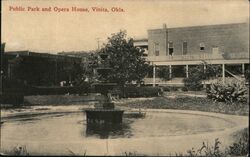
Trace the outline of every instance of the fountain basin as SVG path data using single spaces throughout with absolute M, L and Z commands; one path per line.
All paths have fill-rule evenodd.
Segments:
M 115 131 L 109 135 L 107 139 L 101 139 L 97 133 L 88 136 L 88 131 L 85 114 L 82 110 L 78 110 L 79 106 L 71 106 L 71 108 L 75 107 L 75 109 L 78 113 L 61 114 L 59 113 L 32 117 L 32 115 L 26 117 L 22 117 L 13 119 L 4 118 L 5 122 L 1 127 L 1 150 L 11 150 L 14 146 L 21 145 L 25 145 L 30 155 L 70 155 L 69 150 L 77 154 L 83 155 L 85 150 L 87 155 L 125 155 L 124 152 L 137 152 L 138 154 L 157 155 L 169 155 L 177 153 L 185 153 L 193 147 L 199 149 L 204 141 L 213 144 L 215 138 L 219 138 L 223 145 L 229 145 L 231 141 L 230 135 L 240 129 L 248 127 L 248 116 L 225 115 L 225 114 L 203 112 L 195 111 L 173 110 L 147 109 L 145 118 L 141 119 L 131 119 L 124 117 L 122 122 L 129 125 L 124 132 Z M 35 112 L 42 112 L 42 110 L 38 110 Z M 60 107 L 65 110 L 65 106 Z M 29 113 L 25 113 L 27 116 Z
M 112 123 L 116 124 L 118 123 L 122 123 L 123 110 L 114 109 L 110 108 L 112 109 L 99 108 L 101 109 L 95 108 L 93 109 L 87 109 L 85 110 L 86 114 L 86 117 L 87 123 Z

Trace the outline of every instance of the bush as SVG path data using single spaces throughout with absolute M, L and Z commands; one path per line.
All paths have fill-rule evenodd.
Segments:
M 236 142 L 235 141 L 231 147 L 230 145 L 227 151 L 227 155 L 228 154 L 232 156 L 244 156 L 248 154 L 249 154 L 249 128 L 245 128 L 244 130 L 238 133 L 239 135 L 240 136 L 236 138 L 238 139 Z
M 161 66 L 163 67 L 158 67 L 157 72 L 158 77 L 160 78 L 164 81 L 165 81 L 172 79 L 168 76 L 170 76 L 169 69 L 169 67 L 167 66 Z
M 182 87 L 181 90 L 185 92 L 189 90 L 188 89 L 187 87 Z
M 200 149 L 196 150 L 195 151 L 193 147 L 192 149 L 187 151 L 188 155 L 186 156 L 195 157 L 203 156 L 210 157 L 220 157 L 225 156 L 225 153 L 224 152 L 220 150 L 220 147 L 221 143 L 218 138 L 216 139 L 215 140 L 214 145 L 210 145 L 207 143 L 203 142 L 202 147 Z
M 211 65 L 206 62 L 203 62 L 203 63 L 199 65 L 194 67 L 190 67 L 189 72 L 189 77 L 184 79 L 184 83 L 185 87 L 189 90 L 197 91 L 202 89 L 203 85 L 202 86 L 202 81 L 209 79 L 218 77 L 220 75 L 221 71 L 221 67 L 218 65 Z M 206 69 L 203 68 L 206 67 Z
M 19 105 L 23 103 L 24 99 L 24 95 L 21 93 L 20 93 L 4 92 L 4 93 L 0 95 L 0 104 L 8 104 Z
M 158 96 L 162 94 L 162 89 L 159 87 L 125 87 L 124 90 L 124 97 L 151 97 Z M 115 91 L 115 93 L 123 94 L 121 93 L 123 92 L 119 92 Z M 118 95 L 121 97 L 122 97 L 122 95 Z M 121 88 L 120 91 L 122 91 Z
M 247 69 L 244 74 L 246 81 L 247 82 L 249 82 L 250 70 L 248 69 Z
M 181 87 L 171 86 L 163 86 L 165 87 L 161 87 L 164 92 L 177 91 L 179 90 L 177 89 L 181 89 Z M 186 87 L 182 87 L 184 88 Z M 188 90 L 186 90 L 186 91 L 187 91 Z M 185 89 L 184 89 L 184 90 L 185 90 Z
M 233 102 L 246 102 L 247 100 L 246 93 L 247 89 L 245 85 L 243 83 L 233 82 L 225 84 L 219 83 L 220 82 L 212 84 L 211 85 L 206 91 L 207 93 L 207 97 L 215 101 L 222 102 L 232 103 Z
M 89 93 L 90 91 L 90 87 L 88 86 L 73 87 L 69 87 L 65 86 L 67 87 L 28 87 L 26 90 L 25 95 L 61 95 L 69 93 L 70 94 L 78 94 Z
M 184 84 L 187 89 L 193 91 L 201 90 L 202 86 L 202 80 L 204 80 L 204 72 L 201 66 L 202 65 L 192 68 L 189 69 L 189 77 L 184 79 Z
M 190 78 L 185 78 L 184 80 L 184 84 L 187 89 L 188 90 L 193 91 L 197 91 L 201 90 L 203 86 L 202 84 L 202 80 L 199 79 L 199 77 L 194 77 L 196 78 L 192 77 L 188 77 Z
M 170 87 L 165 87 L 167 86 L 163 87 L 162 88 L 164 92 L 170 92 Z

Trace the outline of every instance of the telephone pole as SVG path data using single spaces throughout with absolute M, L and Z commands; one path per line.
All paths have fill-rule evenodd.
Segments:
M 3 79 L 4 71 L 3 64 L 4 58 L 3 60 L 4 55 L 5 43 L 1 43 L 0 59 L 0 93 L 2 96 L 3 92 Z
M 100 48 L 100 38 L 96 38 L 98 47 L 98 51 Z

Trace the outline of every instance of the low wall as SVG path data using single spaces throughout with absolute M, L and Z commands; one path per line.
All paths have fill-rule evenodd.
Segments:
M 85 96 L 73 95 L 51 95 L 27 96 L 24 97 L 24 104 L 35 105 L 62 105 L 69 104 L 67 105 L 76 104 L 88 104 L 92 102 L 92 103 L 96 101 L 96 95 L 92 94 L 90 94 Z

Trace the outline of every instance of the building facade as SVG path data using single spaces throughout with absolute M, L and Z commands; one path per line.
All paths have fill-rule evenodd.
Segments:
M 188 66 L 201 64 L 204 60 L 209 64 L 221 65 L 222 71 L 222 80 L 225 81 L 225 77 L 229 74 L 237 79 L 241 78 L 237 78 L 238 72 L 235 76 L 229 69 L 233 66 L 241 68 L 241 73 L 244 74 L 245 70 L 248 69 L 249 63 L 249 23 L 234 23 L 232 24 L 209 25 L 205 26 L 182 27 L 174 28 L 167 28 L 166 24 L 163 24 L 163 28 L 148 30 L 148 38 L 141 40 L 135 40 L 135 46 L 144 48 L 147 56 L 147 60 L 154 66 L 153 71 L 153 78 L 144 79 L 146 84 L 173 84 L 175 79 L 172 74 L 180 72 L 184 75 L 175 75 L 181 78 L 188 77 Z M 168 66 L 169 68 L 172 79 L 167 82 L 161 81 L 156 75 L 156 68 L 162 66 Z M 182 83 L 181 79 L 175 83 Z
M 82 60 L 81 57 L 68 56 L 64 55 L 60 55 L 45 53 L 41 53 L 26 51 L 10 51 L 4 53 L 2 57 L 2 67 L 3 75 L 6 80 L 18 80 L 28 85 L 37 86 L 59 86 L 61 81 L 71 82 L 75 80 L 78 76 L 81 69 L 81 64 Z

